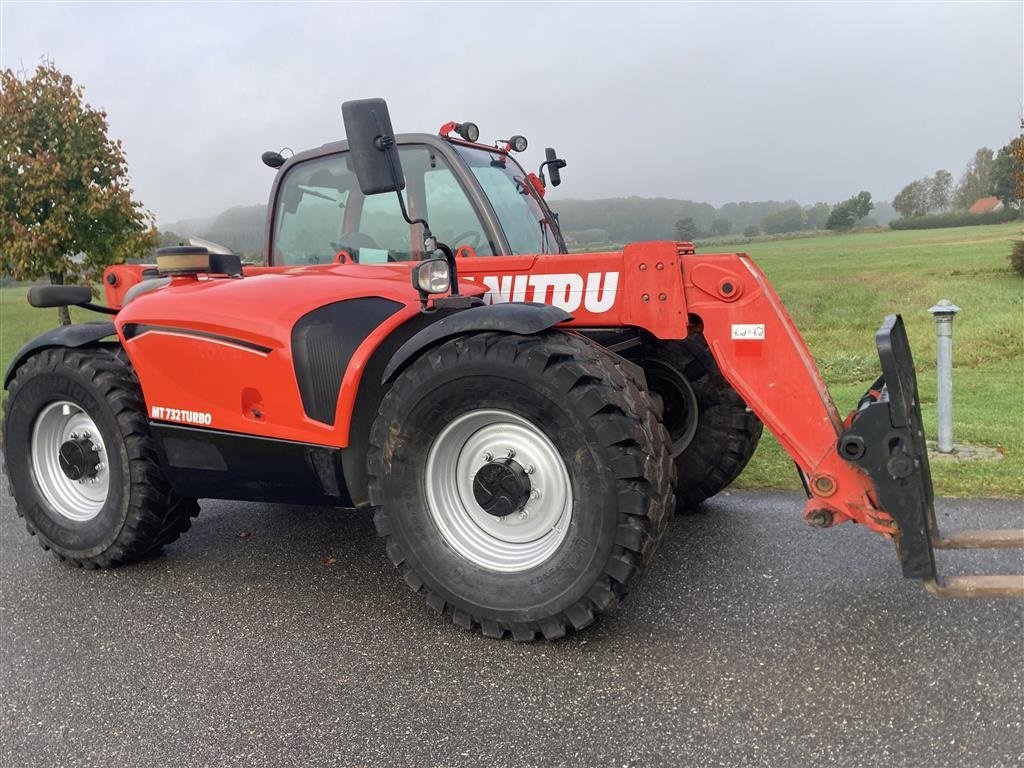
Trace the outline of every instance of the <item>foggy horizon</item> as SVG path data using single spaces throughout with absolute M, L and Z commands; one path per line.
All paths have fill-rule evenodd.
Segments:
M 341 101 L 378 95 L 388 100 L 396 133 L 433 132 L 446 120 L 473 120 L 486 143 L 519 132 L 531 145 L 518 159 L 530 171 L 542 161 L 544 146 L 554 146 L 569 163 L 554 198 L 665 197 L 712 203 L 770 200 L 835 203 L 864 189 L 887 201 L 912 180 L 947 168 L 957 180 L 978 147 L 998 149 L 1019 133 L 1024 91 L 1024 5 L 1017 3 L 927 4 L 492 4 L 52 4 L 4 3 L 0 8 L 0 66 L 31 72 L 44 56 L 85 88 L 86 102 L 107 112 L 110 138 L 123 140 L 134 194 L 161 224 L 213 216 L 232 206 L 265 205 L 274 173 L 259 162 L 262 151 L 290 147 L 297 152 L 342 138 Z

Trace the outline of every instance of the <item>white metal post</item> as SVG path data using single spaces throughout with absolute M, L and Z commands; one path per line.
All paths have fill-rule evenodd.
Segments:
M 953 410 L 952 365 L 953 321 L 960 308 L 944 298 L 928 310 L 933 316 L 936 325 L 937 343 L 937 396 L 938 418 L 938 453 L 953 453 Z

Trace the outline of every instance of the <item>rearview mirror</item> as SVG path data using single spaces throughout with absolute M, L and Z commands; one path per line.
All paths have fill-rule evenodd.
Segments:
M 386 102 L 379 98 L 345 101 L 342 105 L 343 120 L 352 163 L 361 190 L 364 195 L 401 191 L 406 186 Z
M 561 184 L 560 169 L 566 166 L 566 161 L 558 158 L 555 149 L 549 147 L 545 149 L 546 162 L 541 167 L 547 166 L 548 173 L 552 186 L 557 186 Z
M 29 288 L 26 298 L 29 304 L 37 308 L 48 308 L 82 304 L 91 302 L 91 290 L 88 286 L 70 285 L 34 285 Z

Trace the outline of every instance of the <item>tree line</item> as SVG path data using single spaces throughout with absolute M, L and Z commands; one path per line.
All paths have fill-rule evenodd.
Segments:
M 1020 201 L 1019 179 L 1022 175 L 1020 164 L 1015 158 L 1015 153 L 1024 155 L 1024 136 L 1018 136 L 1000 149 L 997 153 L 987 147 L 979 148 L 968 162 L 958 182 L 954 185 L 953 176 L 948 170 L 940 169 L 933 174 L 908 183 L 893 199 L 893 206 L 902 217 L 909 218 L 967 210 L 979 199 L 992 196 L 999 198 L 1007 208 L 1018 208 Z
M 812 230 L 847 229 L 855 225 L 885 225 L 897 215 L 888 202 L 873 203 L 867 191 L 834 205 L 822 202 L 804 206 L 792 200 L 729 203 L 717 208 L 705 203 L 667 198 L 611 198 L 595 200 L 548 200 L 558 214 L 562 230 L 573 243 L 583 245 L 617 244 L 642 240 L 689 240 L 739 235 L 750 237 Z
M 820 202 L 810 206 L 802 206 L 794 201 L 766 201 L 729 203 L 717 208 L 709 204 L 680 199 L 631 197 L 590 200 L 566 199 L 548 201 L 558 215 L 560 227 L 572 246 L 605 246 L 645 240 L 687 240 L 734 235 L 749 237 L 829 228 L 844 229 L 856 224 L 884 224 L 896 216 L 888 203 L 872 203 L 868 193 L 863 193 L 835 206 Z M 192 220 L 169 223 L 161 232 L 161 245 L 170 245 L 185 241 L 190 236 L 198 236 L 231 247 L 235 252 L 251 258 L 258 258 L 262 252 L 265 221 L 265 205 L 232 207 L 209 220 Z M 870 210 L 873 218 L 866 219 Z

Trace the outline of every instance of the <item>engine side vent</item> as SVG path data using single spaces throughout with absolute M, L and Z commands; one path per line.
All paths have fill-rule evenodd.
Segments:
M 297 322 L 292 331 L 292 352 L 296 377 L 304 410 L 308 417 L 333 426 L 341 382 L 353 355 L 365 338 L 385 320 L 399 310 L 404 305 L 384 298 L 371 297 L 338 302 L 324 306 L 306 314 Z

